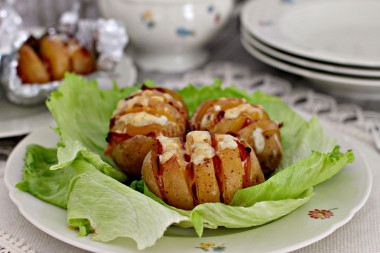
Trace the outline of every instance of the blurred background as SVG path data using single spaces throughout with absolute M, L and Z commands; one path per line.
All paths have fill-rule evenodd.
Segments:
M 22 16 L 25 27 L 48 26 L 54 26 L 58 24 L 59 18 L 62 13 L 71 9 L 74 2 L 79 2 L 81 5 L 80 16 L 84 18 L 96 18 L 100 16 L 98 5 L 96 0 L 19 0 L 15 2 L 15 8 L 18 13 Z

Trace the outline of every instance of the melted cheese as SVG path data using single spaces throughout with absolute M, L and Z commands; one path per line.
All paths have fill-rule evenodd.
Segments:
M 209 132 L 205 131 L 192 131 L 187 134 L 187 136 L 191 137 L 193 139 L 194 143 L 211 143 L 211 136 Z
M 121 116 L 119 120 L 125 123 L 125 124 L 129 124 L 138 127 L 146 126 L 152 124 L 157 124 L 163 126 L 170 124 L 174 124 L 174 122 L 170 122 L 166 116 L 156 116 L 143 111 L 144 112 L 131 113 Z
M 206 113 L 203 117 L 201 121 L 201 129 L 207 129 L 210 124 L 214 121 L 215 115 L 213 114 L 208 114 Z
M 193 143 L 190 145 L 191 155 L 191 160 L 194 164 L 198 165 L 202 163 L 207 159 L 209 159 L 213 158 L 215 154 L 214 150 L 210 144 L 211 144 L 211 136 L 209 132 L 205 131 L 193 131 L 188 134 L 188 136 L 193 138 L 192 139 Z
M 221 106 L 219 105 L 214 105 L 215 112 L 216 111 L 220 111 L 221 110 Z
M 255 129 L 252 134 L 254 140 L 254 144 L 256 151 L 256 153 L 261 153 L 264 149 L 265 145 L 265 141 L 264 137 L 262 133 L 263 133 L 263 129 L 259 128 L 255 128 Z
M 230 149 L 234 149 L 238 147 L 237 142 L 236 144 L 237 139 L 234 137 L 230 135 L 226 134 L 217 134 L 219 135 L 215 135 L 216 141 L 217 139 L 218 150 L 221 150 L 229 148 Z
M 225 113 L 224 117 L 228 119 L 232 119 L 236 118 L 244 112 L 250 113 L 257 112 L 259 113 L 261 119 L 262 117 L 263 111 L 260 109 L 249 104 L 245 103 L 246 104 L 241 104 L 235 107 L 229 109 L 225 111 Z
M 178 157 L 180 152 L 182 148 L 178 139 L 179 138 L 170 138 L 160 135 L 162 136 L 157 137 L 158 141 L 161 143 L 162 147 L 163 154 L 159 155 L 160 162 L 163 163 L 167 162 L 169 160 L 173 157 L 173 155 L 177 154 Z
M 174 97 L 167 93 L 163 93 L 163 96 L 169 101 L 175 101 L 176 105 L 180 108 L 184 108 L 183 107 L 182 103 L 174 98 Z

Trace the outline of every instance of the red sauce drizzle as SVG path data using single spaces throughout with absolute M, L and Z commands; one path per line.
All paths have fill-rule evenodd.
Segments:
M 214 123 L 215 125 L 219 123 L 224 117 L 225 113 L 225 111 L 219 111 L 219 112 L 215 118 Z
M 248 117 L 247 117 L 241 128 L 242 129 L 253 123 L 257 121 L 258 120 L 254 120 Z
M 160 87 L 150 87 L 145 84 L 143 84 L 141 88 L 141 90 L 156 90 L 163 93 L 166 93 L 165 89 L 164 89 Z
M 157 153 L 158 155 L 162 155 L 163 153 L 163 148 L 161 143 L 157 138 Z
M 236 138 L 238 138 L 239 135 L 237 133 L 231 132 L 227 132 L 226 134 L 230 135 Z
M 249 186 L 250 171 L 248 169 L 250 155 L 249 155 L 251 152 L 252 151 L 250 147 L 245 147 L 241 142 L 237 141 L 236 142 L 238 146 L 241 160 L 244 166 L 243 185 L 243 187 L 245 187 Z
M 128 134 L 126 133 L 108 132 L 106 139 L 106 141 L 112 145 L 116 145 L 132 137 Z
M 144 136 L 148 137 L 151 137 L 156 138 L 157 137 L 157 133 L 154 131 L 150 132 Z
M 118 118 L 120 117 L 114 117 L 110 119 L 109 129 L 112 129 L 114 127 L 116 120 L 120 119 Z
M 163 171 L 160 166 L 159 155 L 156 156 L 157 172 L 155 177 L 159 188 L 162 196 L 163 197 L 163 201 L 167 203 L 166 195 L 164 186 L 163 177 Z
M 216 178 L 220 192 L 220 202 L 223 203 L 224 203 L 223 196 L 224 189 L 223 188 L 221 179 L 222 175 L 222 166 L 220 158 L 216 155 L 213 158 L 213 162 Z M 212 136 L 212 146 L 216 151 L 217 149 L 217 142 L 214 135 L 210 135 Z
M 219 189 L 220 189 L 220 202 L 223 203 L 224 203 L 223 198 L 223 194 L 224 190 L 222 186 L 221 178 L 222 174 L 222 167 L 220 158 L 216 155 L 213 157 L 213 161 L 215 172 L 216 177 Z

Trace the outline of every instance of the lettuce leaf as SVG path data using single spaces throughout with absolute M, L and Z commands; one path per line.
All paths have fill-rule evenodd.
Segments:
M 81 236 L 94 232 L 93 239 L 103 241 L 109 241 L 119 237 L 128 237 L 135 240 L 139 249 L 151 246 L 164 232 L 167 227 L 174 223 L 183 227 L 194 227 L 200 237 L 204 227 L 215 228 L 219 226 L 237 228 L 261 225 L 284 216 L 309 200 L 313 194 L 313 186 L 328 179 L 338 172 L 345 164 L 353 161 L 354 157 L 352 152 L 341 153 L 333 138 L 326 135 L 316 116 L 308 123 L 287 106 L 281 99 L 258 92 L 249 94 L 232 86 L 222 90 L 219 79 L 212 85 L 194 89 L 191 85 L 179 91 L 192 113 L 200 103 L 207 99 L 214 99 L 222 97 L 241 97 L 254 104 L 261 104 L 273 119 L 284 124 L 281 130 L 284 155 L 278 171 L 267 181 L 259 185 L 237 191 L 230 205 L 211 203 L 199 205 L 191 211 L 181 210 L 167 205 L 151 193 L 141 181 L 132 184 L 133 189 L 119 182 L 125 180 L 124 176 L 110 159 L 103 156 L 103 149 L 106 144 L 105 138 L 108 131 L 108 123 L 117 102 L 131 93 L 135 88 L 120 89 L 115 86 L 112 90 L 102 91 L 97 88 L 96 82 L 90 82 L 74 75 L 67 75 L 64 84 L 60 85 L 58 92 L 53 93 L 47 103 L 58 125 L 57 131 L 61 137 L 58 150 L 28 149 L 26 157 L 39 162 L 26 162 L 24 181 L 18 184 L 19 189 L 28 191 L 37 197 L 63 207 L 67 206 L 68 224 L 78 228 Z M 62 173 L 62 177 L 54 173 Z M 60 186 L 55 190 L 54 185 Z
M 67 209 L 68 190 L 71 179 L 77 175 L 76 171 L 71 166 L 67 166 L 64 170 L 52 171 L 51 172 L 50 167 L 58 163 L 57 154 L 57 148 L 45 148 L 39 145 L 32 144 L 27 146 L 25 158 L 24 157 L 25 164 L 23 169 L 24 177 L 23 181 L 18 183 L 16 186 L 20 190 L 28 192 L 40 199 L 52 204 Z

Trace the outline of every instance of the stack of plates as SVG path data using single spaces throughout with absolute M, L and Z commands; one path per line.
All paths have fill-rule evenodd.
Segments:
M 241 18 L 241 41 L 245 49 L 252 55 L 267 64 L 285 71 L 306 77 L 321 87 L 339 95 L 368 99 L 380 99 L 380 1 L 375 0 L 255 0 L 246 3 L 242 9 Z

